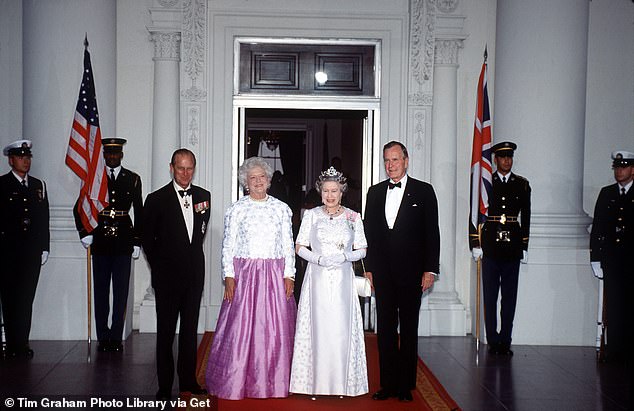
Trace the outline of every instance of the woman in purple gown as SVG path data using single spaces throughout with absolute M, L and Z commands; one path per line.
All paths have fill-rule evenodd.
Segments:
M 239 170 L 240 183 L 249 193 L 234 203 L 226 212 L 222 254 L 222 273 L 225 283 L 224 297 L 217 323 L 206 372 L 206 385 L 209 393 L 225 399 L 288 397 L 296 314 L 296 304 L 293 296 L 295 266 L 291 219 L 293 213 L 286 204 L 267 194 L 272 174 L 271 167 L 259 157 L 253 157 L 246 160 Z

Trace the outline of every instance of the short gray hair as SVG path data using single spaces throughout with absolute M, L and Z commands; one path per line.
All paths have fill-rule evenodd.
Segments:
M 266 175 L 268 182 L 268 186 L 270 187 L 273 171 L 272 167 L 263 159 L 260 157 L 255 156 L 249 158 L 245 160 L 241 166 L 239 167 L 238 174 L 239 181 L 241 186 L 245 189 L 247 188 L 247 183 L 248 173 L 253 169 L 257 167 L 262 168 Z

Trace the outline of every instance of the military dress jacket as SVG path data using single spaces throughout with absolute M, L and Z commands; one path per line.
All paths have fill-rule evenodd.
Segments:
M 634 188 L 630 187 L 629 191 L 624 195 L 620 195 L 620 186 L 616 183 L 602 188 L 596 202 L 590 240 L 590 261 L 603 261 L 610 258 L 613 253 L 631 253 L 634 249 Z
M 513 173 L 509 173 L 506 184 L 501 180 L 497 172 L 493 174 L 492 192 L 489 201 L 489 206 L 487 219 L 482 228 L 480 236 L 478 236 L 477 228 L 470 224 L 470 248 L 481 247 L 485 257 L 506 260 L 520 260 L 523 256 L 523 251 L 528 250 L 531 208 L 530 200 L 531 190 L 528 180 Z
M 46 185 L 43 181 L 28 175 L 28 186 L 23 186 L 11 171 L 0 177 L 0 248 L 3 252 L 10 253 L 19 252 L 21 256 L 26 252 L 39 255 L 44 251 L 49 251 L 50 236 L 49 225 L 49 208 Z
M 140 175 L 122 167 L 116 180 L 108 179 L 109 205 L 98 214 L 98 227 L 91 232 L 86 231 L 77 212 L 77 202 L 74 209 L 75 223 L 81 239 L 89 234 L 93 235 L 93 242 L 91 246 L 91 253 L 98 255 L 128 255 L 132 253 L 134 246 L 141 246 L 140 232 L 138 228 L 143 212 L 142 187 Z M 129 214 L 132 207 L 134 208 L 134 224 Z

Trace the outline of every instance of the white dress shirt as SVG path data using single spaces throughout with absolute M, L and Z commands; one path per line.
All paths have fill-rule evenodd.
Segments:
M 28 174 L 23 178 L 21 177 L 12 170 L 12 173 L 16 179 L 17 179 L 20 184 L 22 184 L 22 181 L 25 181 L 25 186 L 28 187 Z
M 117 179 L 122 167 L 120 164 L 119 166 L 118 166 L 114 168 L 107 167 L 107 171 L 108 177 L 110 177 L 112 172 L 114 172 L 115 180 Z
M 396 220 L 407 182 L 407 175 L 404 175 L 402 179 L 399 182 L 401 183 L 401 187 L 395 187 L 391 189 L 388 186 L 387 191 L 385 205 L 385 215 L 386 219 L 389 229 L 393 229 L 395 221 Z M 395 183 L 391 178 L 389 183 Z
M 625 189 L 625 193 L 627 194 L 631 188 L 634 183 L 634 181 L 630 181 L 628 184 L 624 185 L 618 184 L 619 188 L 619 194 L 621 194 L 621 189 L 623 188 Z
M 194 220 L 193 213 L 193 204 L 191 192 L 187 195 L 183 196 L 180 195 L 179 191 L 184 189 L 174 182 L 173 181 L 173 186 L 176 192 L 181 208 L 186 225 L 187 230 L 190 242 L 192 241 Z M 191 190 L 191 185 L 187 186 L 187 190 Z

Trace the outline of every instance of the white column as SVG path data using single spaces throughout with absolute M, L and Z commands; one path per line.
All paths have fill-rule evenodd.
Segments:
M 154 86 L 152 144 L 152 191 L 164 185 L 170 178 L 168 165 L 173 151 L 180 147 L 180 83 L 179 70 L 181 33 L 170 31 L 151 31 L 151 39 L 154 43 Z
M 441 230 L 441 253 L 439 278 L 435 283 L 427 305 L 430 312 L 429 335 L 464 335 L 466 328 L 466 311 L 457 294 L 455 281 L 456 235 L 456 209 L 457 129 L 457 84 L 458 52 L 462 45 L 462 38 L 436 39 L 434 70 L 434 87 L 432 117 L 431 160 L 431 182 L 436 192 L 439 206 L 439 223 Z
M 592 318 L 596 318 L 596 290 L 588 264 L 588 235 L 586 230 L 590 220 L 582 209 L 588 18 L 589 6 L 586 0 L 507 0 L 498 2 L 493 111 L 493 134 L 495 142 L 509 140 L 518 143 L 513 170 L 529 179 L 532 189 L 532 215 L 528 265 L 522 266 L 513 341 L 519 343 L 570 344 L 593 344 L 595 338 Z M 537 308 L 540 320 L 534 321 Z
M 171 9 L 171 3 L 164 3 L 158 8 L 150 8 L 153 24 L 149 29 L 151 40 L 154 44 L 154 83 L 152 138 L 152 162 L 151 191 L 158 189 L 170 181 L 169 164 L 173 151 L 180 147 L 180 79 L 181 29 L 182 13 L 180 9 Z M 156 332 L 156 318 L 154 292 L 150 284 L 139 308 L 139 332 Z

